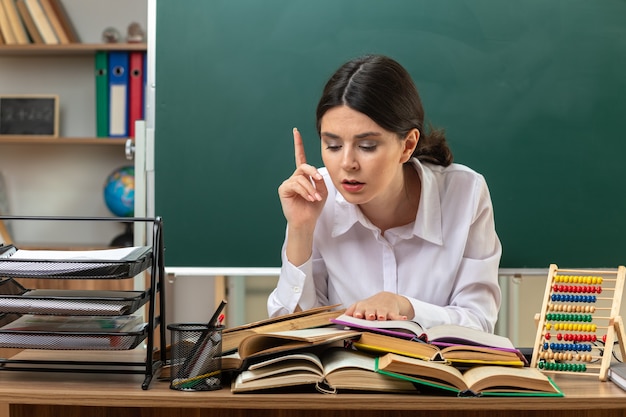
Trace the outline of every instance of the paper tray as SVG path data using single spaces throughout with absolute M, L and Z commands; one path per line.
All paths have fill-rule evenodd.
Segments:
M 126 332 L 66 332 L 11 330 L 0 330 L 0 348 L 19 348 L 61 350 L 127 350 L 135 348 L 147 337 L 149 326 L 145 323 L 132 331 Z M 0 324 L 6 324 L 16 319 L 20 315 L 1 315 Z
M 33 290 L 27 289 L 10 277 L 0 282 L 0 313 L 39 314 L 89 316 L 101 315 L 108 316 L 131 314 L 145 304 L 149 298 L 149 290 L 139 291 L 78 290 Z
M 147 250 L 135 259 L 114 261 L 108 260 L 73 259 L 69 260 L 21 259 L 12 259 L 5 254 L 6 257 L 0 256 L 0 277 L 25 278 L 104 279 L 120 279 L 133 277 L 152 266 L 152 252 Z M 12 245 L 0 247 L 0 255 L 12 249 Z

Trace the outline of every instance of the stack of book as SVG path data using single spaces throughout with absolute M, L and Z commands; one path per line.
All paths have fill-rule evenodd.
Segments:
M 320 392 L 329 393 L 347 390 L 404 393 L 435 393 L 460 396 L 563 396 L 562 392 L 550 378 L 538 369 L 529 367 L 522 353 L 514 347 L 508 338 L 460 326 L 448 325 L 425 329 L 412 321 L 370 321 L 358 319 L 337 312 L 328 320 L 328 312 L 324 312 L 328 324 L 305 328 L 296 324 L 299 319 L 284 318 L 283 326 L 292 325 L 290 330 L 265 331 L 254 325 L 238 338 L 236 352 L 230 352 L 224 366 L 233 371 L 231 390 L 235 393 L 255 391 L 284 390 L 313 386 Z M 311 324 L 322 313 L 318 311 L 306 317 Z
M 27 44 L 62 44 L 79 43 L 79 38 L 60 0 L 0 0 L 0 44 L 14 45 Z

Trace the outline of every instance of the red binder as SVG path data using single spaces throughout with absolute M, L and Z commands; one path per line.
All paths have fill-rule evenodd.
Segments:
M 144 68 L 145 53 L 141 51 L 134 51 L 129 53 L 129 92 L 128 121 L 129 125 L 128 127 L 129 137 L 134 138 L 135 136 L 135 121 L 139 120 L 143 120 L 144 104 L 144 91 L 145 85 Z

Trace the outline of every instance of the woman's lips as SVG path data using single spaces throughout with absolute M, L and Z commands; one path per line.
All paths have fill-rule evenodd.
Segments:
M 343 181 L 342 184 L 343 189 L 348 192 L 353 193 L 361 191 L 364 188 L 365 184 L 357 181 Z

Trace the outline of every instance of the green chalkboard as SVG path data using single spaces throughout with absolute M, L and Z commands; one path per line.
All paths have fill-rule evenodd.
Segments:
M 626 263 L 626 142 L 622 120 L 626 112 L 626 3 L 622 0 L 518 1 L 468 0 L 158 0 L 156 24 L 155 211 L 164 221 L 167 266 L 277 267 L 285 227 L 276 187 L 294 170 L 291 129 L 296 125 L 303 132 L 310 162 L 320 165 L 319 142 L 314 125 L 314 110 L 325 79 L 344 61 L 365 53 L 384 53 L 397 59 L 409 69 L 421 93 L 428 121 L 445 128 L 457 162 L 469 165 L 486 176 L 495 208 L 496 226 L 503 244 L 502 268 L 547 268 L 551 262 L 563 267 L 613 267 Z

